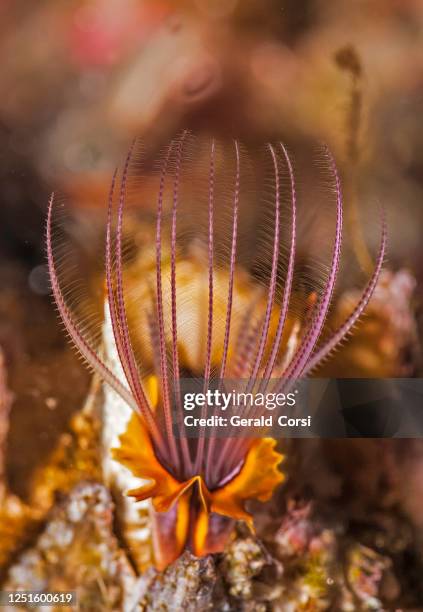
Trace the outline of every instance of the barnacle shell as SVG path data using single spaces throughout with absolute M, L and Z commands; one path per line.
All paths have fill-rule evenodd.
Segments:
M 178 339 L 178 348 L 182 367 L 197 375 L 201 374 L 206 352 L 208 291 L 207 254 L 200 246 L 193 244 L 190 249 L 189 254 L 178 259 L 176 269 L 176 284 L 183 298 L 176 312 L 178 328 L 185 331 Z M 128 289 L 127 310 L 129 325 L 133 332 L 133 340 L 146 366 L 151 365 L 153 360 L 151 342 L 144 340 L 149 337 L 148 312 L 155 312 L 155 302 L 151 289 L 156 280 L 156 267 L 155 252 L 147 247 L 142 250 L 133 264 L 128 267 L 125 277 Z M 239 265 L 234 274 L 232 335 L 236 336 L 242 321 L 241 314 L 246 312 L 252 301 L 257 300 L 254 316 L 257 320 L 265 313 L 267 294 L 263 287 L 254 282 L 246 271 Z M 213 365 L 217 365 L 221 362 L 225 331 L 225 316 L 227 308 L 227 290 L 229 279 L 229 270 L 224 268 L 215 268 L 214 273 L 214 295 L 213 312 L 214 316 L 213 341 L 211 360 Z M 280 353 L 285 351 L 287 343 L 293 334 L 296 318 L 288 317 L 282 339 Z M 163 291 L 164 319 L 170 320 L 170 285 L 164 282 Z M 272 312 L 269 330 L 269 338 L 275 337 L 280 308 L 276 304 Z M 165 251 L 162 256 L 162 275 L 166 279 L 170 273 L 170 253 Z M 234 362 L 234 343 L 228 346 L 228 363 Z M 270 349 L 270 343 L 264 356 L 266 357 Z

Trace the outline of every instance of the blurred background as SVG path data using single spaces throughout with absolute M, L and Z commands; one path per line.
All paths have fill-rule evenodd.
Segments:
M 149 142 L 152 154 L 184 127 L 220 137 L 239 137 L 247 145 L 283 138 L 299 152 L 322 140 L 329 143 L 342 170 L 347 199 L 351 204 L 349 221 L 382 202 L 390 214 L 389 257 L 368 333 L 355 352 L 352 348 L 329 373 L 332 375 L 402 376 L 419 374 L 420 305 L 423 269 L 423 4 L 421 0 L 48 0 L 29 4 L 26 0 L 2 0 L 0 4 L 0 339 L 9 384 L 15 396 L 8 440 L 7 462 L 12 490 L 25 496 L 33 465 L 47 456 L 72 413 L 80 407 L 90 378 L 68 346 L 51 303 L 44 255 L 44 220 L 49 195 L 54 189 L 66 195 L 72 211 L 94 221 L 103 206 L 113 170 L 120 163 L 135 134 Z M 357 257 L 364 272 L 368 265 L 368 253 L 360 242 L 363 236 L 372 249 L 379 239 L 364 220 L 357 238 Z M 348 292 L 340 298 L 335 318 L 348 309 L 352 298 Z M 32 440 L 22 452 L 22 440 Z

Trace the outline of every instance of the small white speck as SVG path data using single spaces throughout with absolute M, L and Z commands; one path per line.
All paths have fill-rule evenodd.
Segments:
M 49 410 L 54 410 L 57 408 L 58 402 L 57 398 L 52 397 L 48 397 L 47 399 L 46 397 L 45 403 L 46 405 Z

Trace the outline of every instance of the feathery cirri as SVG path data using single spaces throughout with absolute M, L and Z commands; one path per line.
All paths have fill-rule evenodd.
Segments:
M 254 169 L 242 146 L 235 140 L 229 149 L 213 141 L 196 140 L 187 132 L 171 141 L 160 160 L 156 180 L 156 217 L 150 240 L 140 251 L 141 266 L 124 264 L 124 208 L 134 196 L 148 206 L 152 193 L 140 197 L 140 152 L 134 142 L 119 178 L 116 170 L 109 195 L 106 236 L 105 281 L 108 315 L 123 376 L 115 372 L 76 319 L 60 285 L 52 238 L 54 196 L 49 202 L 47 225 L 47 252 L 52 291 L 63 323 L 78 350 L 95 372 L 134 410 L 119 445 L 112 456 L 148 484 L 127 493 L 138 501 L 150 498 L 157 518 L 156 561 L 161 568 L 178 557 L 187 546 L 197 555 L 222 550 L 234 520 L 244 520 L 252 527 L 252 518 L 243 505 L 250 499 L 267 500 L 284 477 L 277 467 L 283 458 L 272 438 L 255 439 L 239 437 L 221 439 L 211 434 L 192 439 L 174 434 L 173 421 L 181 418 L 180 386 L 182 377 L 202 377 L 206 386 L 214 379 L 245 379 L 249 391 L 272 378 L 281 378 L 280 387 L 307 374 L 341 342 L 363 312 L 377 284 L 386 248 L 386 226 L 383 218 L 380 247 L 373 272 L 354 310 L 337 331 L 322 341 L 322 333 L 332 299 L 340 263 L 343 228 L 343 211 L 340 179 L 333 157 L 326 147 L 323 152 L 334 196 L 334 227 L 329 252 L 329 264 L 323 283 L 315 282 L 306 296 L 296 287 L 299 229 L 297 188 L 293 166 L 287 148 L 281 143 L 266 145 L 265 152 L 269 171 L 261 179 L 262 191 L 252 189 Z M 132 278 L 132 289 L 127 291 L 128 279 L 124 272 Z

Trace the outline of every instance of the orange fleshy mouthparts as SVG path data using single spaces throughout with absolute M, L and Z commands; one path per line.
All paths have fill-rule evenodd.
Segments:
M 139 501 L 151 498 L 154 510 L 163 515 L 157 517 L 167 538 L 160 538 L 155 553 L 157 566 L 162 569 L 178 558 L 185 548 L 191 548 L 195 555 L 200 556 L 222 550 L 231 531 L 231 522 L 222 518 L 245 521 L 249 527 L 253 530 L 253 518 L 244 508 L 246 500 L 255 499 L 263 502 L 270 499 L 274 490 L 285 478 L 278 468 L 284 456 L 275 450 L 276 441 L 270 437 L 253 441 L 241 469 L 228 483 L 212 491 L 208 489 L 202 475 L 196 475 L 183 482 L 178 481 L 164 468 L 157 458 L 148 432 L 140 417 L 134 413 L 128 424 L 127 431 L 120 436 L 121 446 L 112 450 L 113 457 L 129 469 L 135 476 L 152 482 L 137 489 L 132 490 L 127 493 Z

